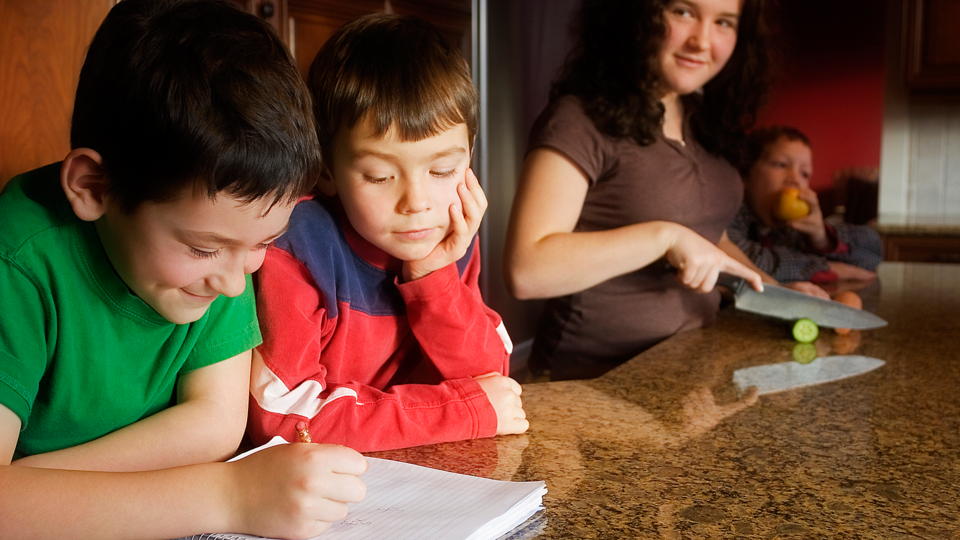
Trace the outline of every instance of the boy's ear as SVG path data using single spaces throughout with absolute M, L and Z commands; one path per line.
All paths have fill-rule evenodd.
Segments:
M 332 197 L 336 195 L 337 191 L 335 182 L 334 182 L 332 173 L 327 164 L 324 164 L 317 183 L 317 188 L 320 193 L 328 197 Z
M 77 148 L 70 151 L 63 161 L 60 173 L 60 182 L 67 199 L 77 217 L 85 221 L 94 221 L 98 219 L 106 212 L 108 195 L 109 181 L 105 173 L 102 163 L 102 158 L 97 151 L 87 148 Z

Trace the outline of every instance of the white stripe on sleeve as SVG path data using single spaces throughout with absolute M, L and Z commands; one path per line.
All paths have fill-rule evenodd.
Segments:
M 281 379 L 268 368 L 259 355 L 254 355 L 250 388 L 251 394 L 262 409 L 270 412 L 282 414 L 295 414 L 310 418 L 315 417 L 324 406 L 339 398 L 352 397 L 355 401 L 359 398 L 357 393 L 354 389 L 344 387 L 336 389 L 325 399 L 319 398 L 323 388 L 320 382 L 313 380 L 307 380 L 290 390 Z

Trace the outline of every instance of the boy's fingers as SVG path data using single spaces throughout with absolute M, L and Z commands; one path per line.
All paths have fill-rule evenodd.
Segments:
M 367 492 L 366 484 L 356 475 L 334 473 L 333 477 L 328 488 L 332 494 L 329 498 L 336 501 L 346 503 L 362 501 L 365 497 Z
M 311 514 L 315 520 L 323 522 L 334 522 L 345 518 L 348 514 L 348 507 L 345 503 L 325 498 L 317 503 Z M 320 531 L 327 529 L 321 525 Z
M 468 169 L 466 177 L 467 179 L 467 186 L 473 195 L 481 209 L 484 210 L 488 207 L 488 202 L 481 185 L 478 179 L 472 169 Z
M 462 184 L 458 184 L 457 189 L 463 210 L 463 214 L 467 223 L 473 223 L 477 222 L 482 214 L 480 210 L 477 202 L 471 194 L 466 185 Z
M 468 229 L 463 212 L 462 213 L 460 205 L 453 203 L 450 207 L 450 236 L 452 236 L 455 243 L 461 242 L 463 237 L 467 236 Z
M 330 465 L 330 470 L 335 473 L 354 475 L 360 475 L 366 472 L 368 465 L 365 457 L 351 448 L 343 446 L 318 444 L 310 451 L 317 452 L 321 452 L 325 454 L 325 458 Z

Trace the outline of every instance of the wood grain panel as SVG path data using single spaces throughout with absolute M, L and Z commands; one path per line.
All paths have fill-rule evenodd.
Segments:
M 414 15 L 434 24 L 451 44 L 460 47 L 465 51 L 469 49 L 469 44 L 465 40 L 471 25 L 471 6 L 469 0 L 390 0 L 393 12 L 404 15 Z
M 904 36 L 904 63 L 907 84 L 913 91 L 944 92 L 954 94 L 960 93 L 960 35 L 957 31 L 957 21 L 960 16 L 960 3 L 955 0 L 904 0 L 903 6 Z
M 114 4 L 114 0 L 0 0 L 0 186 L 16 174 L 63 158 L 69 150 L 69 126 L 77 80 L 86 49 L 102 19 Z
M 337 0 L 289 0 L 287 5 L 289 36 L 289 44 L 299 71 L 305 80 L 313 59 L 325 41 L 343 24 L 355 18 L 365 14 L 384 11 L 384 0 L 352 0 L 348 2 Z
M 890 261 L 921 262 L 960 263 L 960 236 L 926 236 L 898 235 L 884 234 L 884 259 Z

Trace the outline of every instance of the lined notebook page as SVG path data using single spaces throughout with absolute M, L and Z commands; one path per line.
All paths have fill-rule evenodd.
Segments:
M 368 458 L 369 468 L 362 478 L 367 485 L 367 496 L 365 500 L 350 505 L 349 516 L 344 520 L 333 524 L 319 539 L 369 540 L 394 539 L 453 539 L 464 540 L 495 539 L 514 529 L 542 508 L 542 498 L 546 491 L 545 482 L 507 482 L 459 474 L 390 460 Z M 236 534 L 208 534 L 194 537 L 196 539 L 249 539 L 258 537 Z M 283 441 L 272 441 L 257 450 Z

